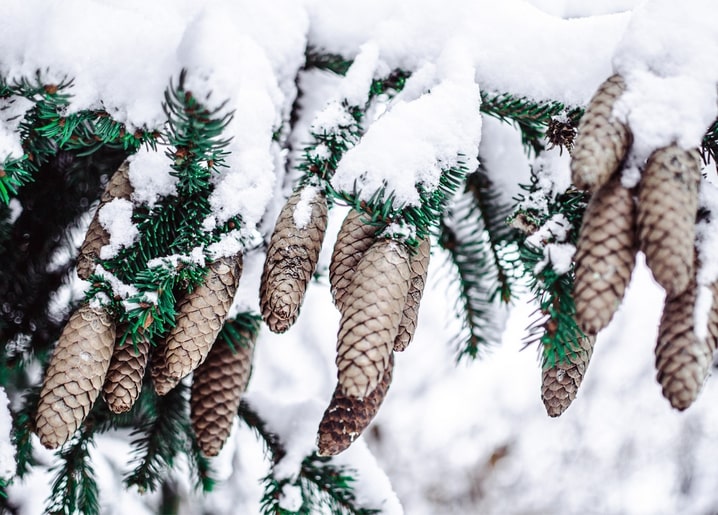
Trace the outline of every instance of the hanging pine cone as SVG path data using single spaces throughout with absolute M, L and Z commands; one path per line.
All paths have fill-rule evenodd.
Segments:
M 368 426 L 376 415 L 385 397 L 392 380 L 394 360 L 391 353 L 388 365 L 378 386 L 367 397 L 360 399 L 346 396 L 342 392 L 341 386 L 337 385 L 329 405 L 319 425 L 317 441 L 319 456 L 331 456 L 336 455 L 348 448 L 361 434 Z
M 557 362 L 554 366 L 544 368 L 542 372 L 542 385 L 541 396 L 547 412 L 550 417 L 558 417 L 565 411 L 576 397 L 578 389 L 581 384 L 592 355 L 596 336 L 589 336 L 579 340 L 579 347 L 576 353 L 568 355 L 566 362 Z
M 646 261 L 655 279 L 665 290 L 668 297 L 674 297 L 684 291 L 695 274 L 694 269 L 694 251 L 695 225 L 698 206 L 698 192 L 700 177 L 700 156 L 697 150 L 684 150 L 675 144 L 655 151 L 649 159 L 642 177 L 639 193 L 637 219 L 638 236 L 642 250 L 646 255 Z
M 194 372 L 190 398 L 191 414 L 191 424 L 202 452 L 207 456 L 216 456 L 223 446 L 230 433 L 233 421 L 236 416 L 242 394 L 245 390 L 249 379 L 256 333 L 245 329 L 241 333 L 243 345 L 236 345 L 234 350 L 225 341 L 220 341 L 212 347 L 206 359 Z
M 149 358 L 150 348 L 150 342 L 140 334 L 138 339 L 133 343 L 132 338 L 128 337 L 122 346 L 116 345 L 111 360 L 103 388 L 103 397 L 109 409 L 116 414 L 124 413 L 130 410 L 139 396 L 142 386 L 143 379 Z
M 347 215 L 338 233 L 331 260 L 329 272 L 331 291 L 335 304 L 339 310 L 343 312 L 343 301 L 357 266 L 361 258 L 374 241 L 376 233 L 380 230 L 382 226 L 366 223 L 361 219 L 367 215 L 359 211 L 352 209 Z
M 45 448 L 53 449 L 63 444 L 76 431 L 91 409 L 103 385 L 112 354 L 115 337 L 115 328 L 113 320 L 104 308 L 95 308 L 85 304 L 76 310 L 71 316 L 62 332 L 49 364 L 40 395 L 36 418 L 36 432 Z
M 430 258 L 431 243 L 428 237 L 421 241 L 416 250 L 416 254 L 412 255 L 410 259 L 411 265 L 411 280 L 397 336 L 394 342 L 394 351 L 400 352 L 406 349 L 413 337 L 415 331 L 418 318 L 418 312 L 425 284 Z
M 571 165 L 573 184 L 580 189 L 595 191 L 608 181 L 611 176 L 617 171 L 632 142 L 632 135 L 629 128 L 613 116 L 612 112 L 616 101 L 627 88 L 623 79 L 620 75 L 613 75 L 602 84 L 592 98 L 579 124 L 577 138 L 573 150 Z
M 300 189 L 290 197 L 279 215 L 268 249 L 260 286 L 260 302 L 262 315 L 270 330 L 277 333 L 285 332 L 295 321 L 298 315 L 307 285 L 315 270 L 327 223 L 327 203 L 324 194 L 318 192 L 308 200 L 310 212 L 307 220 L 297 220 L 297 208 L 303 210 L 302 193 L 309 190 Z
M 99 219 L 99 213 L 102 207 L 116 198 L 130 199 L 133 189 L 129 179 L 129 166 L 126 160 L 111 177 L 101 197 L 100 202 L 86 233 L 85 238 L 79 252 L 77 264 L 77 275 L 85 281 L 92 273 L 101 248 L 109 243 L 110 239 L 109 235 L 101 225 Z
M 678 410 L 684 410 L 690 406 L 697 397 L 710 368 L 716 343 L 710 332 L 711 326 L 709 322 L 709 337 L 702 339 L 698 338 L 695 331 L 694 312 L 697 295 L 696 283 L 692 281 L 682 293 L 675 297 L 667 297 L 660 323 L 658 341 L 655 351 L 656 357 L 657 380 L 661 384 L 664 397 Z
M 375 241 L 359 262 L 346 298 L 346 307 L 340 322 L 337 350 L 338 381 L 343 394 L 350 397 L 363 398 L 369 395 L 379 384 L 388 365 L 409 289 L 411 274 L 409 251 L 404 244 L 385 239 Z
M 631 190 L 624 188 L 621 183 L 617 174 L 592 197 L 585 213 L 577 246 L 574 292 L 577 322 L 585 333 L 595 335 L 609 323 L 620 303 L 630 279 L 637 249 L 636 228 L 636 211 Z
M 204 361 L 217 336 L 223 325 L 237 289 L 242 271 L 242 255 L 231 257 L 223 257 L 210 264 L 207 274 L 202 284 L 186 296 L 178 303 L 176 324 L 169 333 L 164 343 L 156 349 L 152 362 L 151 373 L 155 390 L 160 395 L 165 395 L 200 364 Z

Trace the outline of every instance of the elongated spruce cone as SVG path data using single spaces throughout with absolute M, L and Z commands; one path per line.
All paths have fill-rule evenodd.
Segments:
M 344 395 L 355 398 L 363 398 L 371 394 L 380 382 L 389 362 L 409 290 L 411 275 L 409 251 L 404 244 L 385 239 L 376 241 L 363 256 L 358 265 L 346 298 L 346 306 L 340 322 L 337 349 L 338 382 Z
M 664 396 L 676 410 L 686 410 L 696 399 L 710 368 L 715 348 L 715 340 L 711 333 L 711 324 L 709 323 L 709 335 L 705 338 L 699 338 L 696 334 L 694 312 L 697 295 L 696 283 L 692 281 L 682 293 L 675 297 L 667 297 L 660 324 L 657 345 L 655 351 L 656 358 L 657 380 L 661 385 Z
M 103 397 L 109 409 L 116 414 L 124 413 L 130 410 L 139 396 L 142 388 L 142 384 L 150 353 L 150 342 L 141 336 L 133 343 L 132 338 L 128 337 L 122 346 L 116 345 L 111 360 L 103 388 Z
M 632 192 L 621 185 L 620 179 L 617 174 L 593 196 L 585 212 L 577 246 L 574 297 L 576 308 L 576 320 L 583 331 L 587 334 L 596 334 L 608 324 L 619 306 L 631 277 L 638 245 L 636 234 L 636 210 Z
M 231 257 L 223 257 L 212 263 L 202 284 L 186 296 L 178 303 L 176 325 L 169 333 L 164 343 L 157 348 L 152 359 L 151 373 L 155 390 L 158 395 L 165 395 L 186 376 L 205 360 L 225 320 L 232 303 L 242 272 L 242 255 Z
M 592 355 L 596 336 L 589 336 L 580 340 L 577 352 L 568 356 L 566 362 L 558 362 L 552 367 L 545 367 L 542 372 L 542 385 L 541 396 L 547 412 L 550 417 L 558 417 L 566 410 L 575 398 L 584 376 Z
M 387 367 L 379 384 L 370 395 L 362 399 L 348 397 L 342 393 L 340 385 L 336 387 L 329 405 L 319 425 L 317 440 L 319 456 L 331 456 L 336 455 L 347 449 L 361 434 L 368 426 L 377 414 L 390 386 L 393 374 L 394 359 L 392 353 Z
M 65 443 L 78 428 L 90 411 L 103 386 L 112 354 L 115 338 L 115 325 L 109 314 L 102 308 L 93 308 L 86 304 L 76 310 L 71 316 L 61 334 L 47 370 L 41 392 L 36 418 L 36 432 L 45 448 L 53 449 Z
M 242 395 L 246 388 L 250 375 L 255 335 L 250 331 L 243 331 L 242 336 L 246 346 L 237 345 L 234 350 L 225 342 L 220 340 L 210 351 L 206 359 L 194 372 L 190 399 L 192 427 L 202 452 L 207 456 L 216 456 L 224 445 L 231 431 L 233 421 L 236 416 Z
M 674 297 L 684 291 L 694 276 L 694 244 L 700 174 L 700 156 L 697 150 L 684 150 L 675 144 L 655 151 L 649 159 L 642 177 L 638 200 L 637 227 L 641 250 L 646 254 L 646 261 L 655 279 L 665 289 L 667 297 Z
M 616 101 L 626 90 L 625 80 L 620 75 L 613 75 L 602 84 L 594 95 L 579 123 L 577 139 L 573 149 L 571 167 L 573 184 L 580 189 L 595 191 L 605 184 L 618 169 L 625 157 L 632 142 L 632 134 L 626 125 L 613 116 L 612 112 Z
M 418 319 L 418 312 L 427 276 L 430 258 L 431 244 L 430 238 L 428 237 L 421 241 L 415 253 L 410 257 L 411 269 L 411 280 L 397 336 L 394 342 L 394 351 L 400 352 L 406 349 L 410 343 L 415 332 Z
M 268 249 L 260 285 L 260 303 L 263 318 L 271 331 L 278 333 L 284 332 L 296 321 L 308 283 L 315 271 L 327 223 L 327 204 L 325 196 L 318 192 L 309 199 L 302 200 L 302 190 L 298 190 L 290 197 L 280 213 Z M 299 220 L 307 223 L 298 228 L 296 218 L 301 218 L 296 211 L 302 211 L 306 208 L 312 209 L 308 220 Z
M 130 199 L 133 189 L 129 179 L 129 166 L 126 160 L 111 177 L 101 197 L 98 207 L 88 228 L 78 256 L 77 267 L 77 275 L 85 281 L 92 273 L 101 248 L 109 243 L 110 239 L 109 235 L 101 225 L 99 219 L 99 212 L 106 204 L 117 198 Z
M 343 311 L 343 302 L 355 271 L 361 258 L 375 240 L 376 233 L 380 230 L 381 226 L 369 224 L 361 220 L 368 215 L 359 211 L 352 209 L 347 215 L 338 233 L 331 260 L 329 271 L 329 275 L 332 297 L 339 311 Z

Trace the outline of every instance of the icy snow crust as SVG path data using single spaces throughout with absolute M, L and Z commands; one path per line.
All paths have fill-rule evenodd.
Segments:
M 41 73 L 45 83 L 74 78 L 70 110 L 103 109 L 131 128 L 160 128 L 166 119 L 161 107 L 165 88 L 186 67 L 189 87 L 201 100 L 235 113 L 225 136 L 232 138 L 227 165 L 214 179 L 213 215 L 204 222 L 208 231 L 239 213 L 247 226 L 208 249 L 212 256 L 233 255 L 263 217 L 270 218 L 284 189 L 286 156 L 271 138 L 289 118 L 306 45 L 358 60 L 345 80 L 317 71 L 301 72 L 299 82 L 306 88 L 291 144 L 299 149 L 310 133 L 352 123 L 339 101 L 363 105 L 370 81 L 397 67 L 415 72 L 404 89 L 369 128 L 365 138 L 342 160 L 332 185 L 351 190 L 357 183 L 365 199 L 382 186 L 395 193 L 398 203 L 416 204 L 416 183 L 435 186 L 441 166 L 452 165 L 459 154 L 473 167 L 478 146 L 494 181 L 512 198 L 517 182 L 525 182 L 530 167 L 545 163 L 526 159 L 516 130 L 478 115 L 480 89 L 584 105 L 601 82 L 616 70 L 626 77 L 629 90 L 616 109 L 635 132 L 634 155 L 646 157 L 654 148 L 675 140 L 687 148 L 695 146 L 716 113 L 716 5 L 712 0 L 645 1 L 632 17 L 633 0 L 586 1 L 454 0 L 303 0 L 153 0 L 4 0 L 0 20 L 0 74 L 9 80 Z M 440 344 L 458 333 L 457 322 L 447 310 L 455 301 L 434 259 L 414 343 L 398 357 L 394 383 L 375 424 L 378 436 L 364 435 L 337 461 L 358 470 L 357 495 L 362 505 L 393 513 L 417 514 L 557 512 L 651 514 L 707 511 L 718 503 L 715 493 L 718 413 L 710 403 L 718 385 L 710 381 L 694 407 L 680 418 L 669 412 L 652 377 L 652 353 L 663 296 L 640 262 L 616 320 L 599 336 L 595 358 L 575 405 L 559 420 L 548 420 L 538 399 L 540 375 L 534 355 L 516 352 L 532 307 L 518 302 L 509 320 L 502 347 L 481 363 L 455 368 L 453 350 Z M 304 456 L 314 450 L 315 430 L 335 384 L 334 337 L 338 321 L 327 286 L 311 285 L 298 324 L 282 337 L 261 333 L 248 400 L 280 436 L 288 452 L 275 471 L 282 477 L 294 477 Z M 256 512 L 267 464 L 250 430 L 239 428 L 214 464 L 224 482 L 202 502 L 213 513 Z M 103 436 L 93 452 L 105 506 L 122 506 L 135 513 L 155 513 L 159 498 L 139 496 L 122 488 L 116 471 L 126 469 L 127 441 Z M 143 150 L 130 159 L 133 202 L 150 206 L 177 190 L 165 155 Z M 710 303 L 705 287 L 718 277 L 718 233 L 709 221 L 699 226 L 700 298 L 696 327 L 704 327 Z M 0 159 L 23 152 L 14 129 L 28 103 L 0 101 Z M 49 478 L 40 468 L 10 492 L 30 513 L 41 513 Z M 262 255 L 248 253 L 235 311 L 256 307 Z M 116 201 L 103 215 L 115 248 L 131 243 L 134 232 L 126 205 Z M 11 472 L 8 417 L 0 408 L 0 475 Z M 546 244 L 546 257 L 557 270 L 570 266 L 571 247 L 556 241 Z M 552 157 L 547 189 L 568 186 L 567 158 Z M 325 271 L 341 216 L 333 210 L 319 269 Z M 718 213 L 717 188 L 703 186 L 701 204 Z M 181 462 L 174 478 L 188 500 L 191 494 Z M 296 491 L 285 489 L 282 505 L 297 507 Z M 185 499 L 184 513 L 200 513 L 201 507 Z M 306 221 L 306 211 L 294 213 L 299 226 Z M 53 456 L 40 450 L 46 463 Z

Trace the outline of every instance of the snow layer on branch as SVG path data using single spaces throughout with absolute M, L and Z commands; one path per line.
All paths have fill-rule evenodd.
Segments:
M 716 87 L 718 81 L 718 31 L 714 25 L 718 15 L 718 3 L 712 0 L 687 0 L 678 7 L 676 2 L 669 0 L 654 0 L 645 3 L 636 9 L 614 58 L 614 69 L 626 79 L 627 90 L 614 107 L 614 113 L 628 122 L 634 135 L 633 152 L 639 166 L 656 149 L 676 142 L 686 150 L 699 145 L 703 135 L 718 113 Z
M 448 54 L 445 73 L 446 79 L 428 93 L 411 102 L 399 104 L 373 124 L 358 145 L 347 152 L 338 167 L 332 182 L 333 188 L 351 192 L 356 187 L 362 200 L 368 201 L 377 192 L 386 187 L 386 192 L 395 194 L 394 207 L 419 204 L 419 194 L 415 186 L 420 183 L 430 192 L 438 186 L 442 171 L 462 163 L 471 171 L 477 166 L 476 156 L 481 134 L 480 98 L 479 89 L 473 80 L 473 71 L 465 62 L 453 63 L 454 54 Z
M 170 195 L 175 195 L 178 179 L 171 174 L 170 162 L 163 152 L 158 152 L 143 148 L 128 159 L 129 165 L 129 178 L 133 187 L 132 200 L 138 204 L 145 204 L 151 209 L 160 198 Z
M 401 0 L 317 0 L 309 5 L 311 20 L 310 44 L 320 49 L 354 58 L 360 45 L 369 40 L 379 45 L 382 60 L 391 68 L 417 69 L 425 62 L 435 62 L 448 41 L 454 38 L 462 40 L 469 51 L 476 70 L 476 79 L 484 89 L 506 91 L 539 99 L 556 99 L 572 104 L 585 104 L 596 88 L 611 72 L 610 59 L 629 18 L 627 14 L 620 14 L 565 20 L 549 15 L 520 0 L 449 0 L 442 2 L 419 0 L 408 2 Z
M 116 198 L 101 207 L 98 218 L 100 223 L 109 235 L 110 239 L 109 244 L 102 247 L 100 251 L 100 259 L 109 259 L 113 257 L 123 248 L 130 246 L 135 240 L 139 234 L 137 227 L 132 221 L 132 215 L 133 205 L 131 201 L 121 198 Z

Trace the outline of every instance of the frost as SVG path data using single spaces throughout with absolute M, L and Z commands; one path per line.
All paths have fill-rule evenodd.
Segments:
M 130 246 L 135 241 L 139 234 L 137 227 L 133 224 L 132 219 L 133 204 L 128 199 L 116 198 L 101 207 L 98 218 L 100 223 L 109 235 L 110 240 L 108 244 L 102 247 L 100 251 L 100 259 L 109 259 L 113 257 L 123 248 Z

